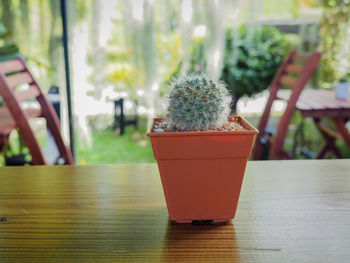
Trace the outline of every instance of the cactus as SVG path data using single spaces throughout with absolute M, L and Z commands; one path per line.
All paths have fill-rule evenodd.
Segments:
M 173 80 L 170 84 L 170 90 L 168 112 L 167 118 L 171 127 L 174 127 L 180 131 L 193 130 L 205 130 L 221 128 L 227 121 L 231 110 L 231 97 L 224 83 L 220 82 L 215 83 L 205 75 L 192 74 L 185 77 L 186 78 Z

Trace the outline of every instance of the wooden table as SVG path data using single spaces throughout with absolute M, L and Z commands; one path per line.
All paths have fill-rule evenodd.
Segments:
M 0 168 L 0 217 L 4 218 L 0 225 L 0 262 L 21 262 L 25 261 L 58 262 L 134 261 L 155 262 L 161 261 L 214 262 L 331 262 L 344 263 L 350 261 L 350 160 L 313 160 L 311 161 L 272 161 L 250 162 L 248 164 L 236 218 L 227 224 L 219 225 L 173 225 L 169 220 L 156 164 L 114 165 L 106 166 L 12 167 Z
M 321 149 L 315 158 L 322 159 L 328 151 L 332 151 L 338 158 L 342 158 L 340 151 L 335 147 L 335 139 L 343 139 L 350 149 L 350 133 L 346 127 L 346 123 L 350 118 L 350 97 L 346 100 L 342 100 L 336 99 L 335 91 L 331 90 L 327 90 L 305 89 L 301 94 L 296 104 L 296 109 L 299 110 L 304 117 L 312 117 L 316 126 L 320 132 L 326 143 Z M 291 90 L 279 90 L 276 98 L 288 101 L 291 93 Z M 336 131 L 334 131 L 321 123 L 322 118 L 330 118 L 335 125 Z

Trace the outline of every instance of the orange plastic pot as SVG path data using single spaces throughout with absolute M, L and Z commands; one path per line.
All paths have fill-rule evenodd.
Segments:
M 246 130 L 242 131 L 209 131 L 187 132 L 150 132 L 147 134 L 151 140 L 154 156 L 157 161 L 169 214 L 171 220 L 179 222 L 191 222 L 195 220 L 213 220 L 214 222 L 227 221 L 234 218 L 238 202 L 246 165 L 249 156 L 251 152 L 254 138 L 258 131 L 243 118 L 238 116 L 234 116 Z M 154 121 L 161 119 L 157 118 Z

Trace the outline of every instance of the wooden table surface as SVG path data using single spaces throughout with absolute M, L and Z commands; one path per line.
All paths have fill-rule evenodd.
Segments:
M 332 151 L 338 158 L 343 158 L 340 150 L 336 146 L 335 139 L 343 139 L 350 150 L 350 132 L 347 123 L 350 119 L 350 96 L 346 99 L 336 99 L 335 90 L 311 89 L 304 89 L 300 95 L 296 104 L 296 109 L 299 110 L 304 117 L 309 117 L 313 118 L 315 124 L 324 139 L 326 143 L 316 156 L 317 160 L 323 158 L 328 151 Z M 277 98 L 288 101 L 292 90 L 278 90 Z M 331 129 L 321 123 L 323 118 L 330 118 L 334 124 L 335 130 Z
M 0 168 L 0 219 L 0 262 L 21 262 L 25 261 L 58 262 L 115 262 L 119 261 L 146 262 L 170 261 L 203 262 L 318 262 L 350 262 L 350 160 L 314 160 L 310 161 L 271 161 L 249 162 L 247 168 L 236 218 L 227 224 L 219 225 L 173 225 L 169 221 L 161 184 L 156 164 L 113 165 L 107 166 L 81 166 Z
M 346 100 L 340 99 L 336 99 L 335 90 L 313 89 L 304 89 L 301 94 L 296 104 L 296 108 L 301 111 L 304 117 L 316 117 L 318 118 L 323 117 L 350 118 L 350 96 Z M 291 94 L 291 90 L 279 90 L 276 98 L 288 101 Z

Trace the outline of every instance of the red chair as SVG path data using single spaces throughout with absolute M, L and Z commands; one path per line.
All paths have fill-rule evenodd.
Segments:
M 284 159 L 290 159 L 289 155 L 283 148 L 284 141 L 288 131 L 288 127 L 296 107 L 296 103 L 302 91 L 318 65 L 321 57 L 320 52 L 315 52 L 308 56 L 299 56 L 296 51 L 292 51 L 283 62 L 273 80 L 270 89 L 270 94 L 264 111 L 259 124 L 258 129 L 260 133 L 256 140 L 253 157 L 254 160 L 261 160 L 264 150 L 266 150 L 265 145 L 266 140 L 270 140 L 270 147 L 268 150 L 269 159 L 275 160 Z M 276 133 L 272 140 L 265 132 L 273 102 L 277 99 L 277 94 L 282 86 L 288 86 L 292 88 L 291 95 L 287 103 L 286 109 L 279 121 Z
M 4 149 L 8 141 L 9 134 L 17 127 L 32 157 L 32 165 L 46 165 L 45 158 L 37 140 L 29 124 L 29 119 L 41 117 L 45 118 L 47 126 L 51 133 L 57 146 L 60 157 L 64 159 L 64 164 L 73 164 L 73 160 L 71 152 L 69 148 L 65 146 L 64 142 L 61 135 L 59 121 L 56 113 L 52 105 L 43 94 L 34 78 L 27 68 L 25 62 L 20 57 L 4 62 L 0 62 L 0 93 L 6 105 L 0 108 L 0 151 Z M 21 102 L 29 99 L 35 99 L 41 107 L 38 109 L 23 109 Z M 27 87 L 21 90 L 20 87 Z

